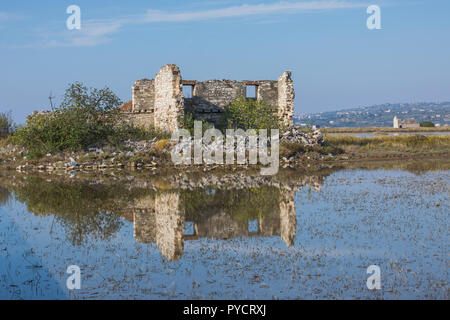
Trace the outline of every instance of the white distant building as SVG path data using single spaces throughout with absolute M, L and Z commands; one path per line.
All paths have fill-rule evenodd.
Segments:
M 393 123 L 393 127 L 395 128 L 399 128 L 399 122 L 397 116 L 394 116 Z

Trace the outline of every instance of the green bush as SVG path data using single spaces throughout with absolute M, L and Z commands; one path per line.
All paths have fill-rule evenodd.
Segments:
M 125 122 L 118 107 L 121 101 L 108 87 L 100 90 L 86 87 L 80 83 L 74 83 L 66 90 L 63 101 L 60 106 L 54 109 L 51 113 L 35 114 L 28 117 L 26 125 L 18 129 L 12 137 L 11 142 L 25 146 L 29 150 L 32 157 L 39 157 L 48 153 L 54 153 L 64 151 L 76 151 L 86 148 L 91 145 L 108 143 L 117 145 L 128 138 L 139 139 L 145 139 L 156 134 L 156 132 L 149 132 Z
M 179 121 L 182 125 L 183 128 L 188 130 L 193 137 L 194 133 L 194 125 L 195 121 L 201 121 L 202 123 L 202 129 L 203 133 L 208 129 L 212 128 L 214 126 L 210 123 L 209 123 L 205 120 L 199 117 L 198 116 L 197 118 L 193 112 L 189 110 L 185 110 L 183 118 L 179 119 Z
M 425 121 L 420 123 L 420 127 L 435 127 L 435 124 L 433 122 L 429 121 Z
M 239 97 L 225 107 L 225 111 L 221 119 L 215 122 L 214 128 L 215 127 L 223 132 L 227 129 L 241 129 L 245 130 L 252 129 L 282 129 L 280 123 L 280 119 L 275 115 L 274 108 L 265 102 L 252 99 L 248 99 L 243 97 Z M 194 121 L 201 121 L 203 132 L 208 129 L 214 126 L 188 109 L 184 113 L 184 117 L 180 118 L 179 121 L 182 125 L 182 127 L 188 130 L 193 136 L 194 132 Z
M 234 129 L 241 129 L 245 130 L 250 129 L 280 129 L 280 119 L 275 114 L 275 109 L 264 101 L 257 101 L 253 99 L 249 99 L 242 97 L 240 97 L 225 107 L 225 120 L 227 124 L 227 128 Z

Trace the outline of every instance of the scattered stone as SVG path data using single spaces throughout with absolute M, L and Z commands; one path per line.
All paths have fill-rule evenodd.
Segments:
M 316 130 L 312 132 L 304 132 L 300 130 L 300 128 L 293 126 L 286 130 L 281 136 L 280 141 L 295 143 L 301 143 L 306 146 L 311 146 L 324 145 L 323 135 L 320 130 Z

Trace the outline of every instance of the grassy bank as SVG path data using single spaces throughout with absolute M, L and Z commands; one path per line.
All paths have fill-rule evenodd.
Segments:
M 398 129 L 391 127 L 358 127 L 352 128 L 348 127 L 348 128 L 341 127 L 339 128 L 323 128 L 320 130 L 324 133 L 374 133 L 378 132 L 383 133 L 394 133 L 417 132 L 450 132 L 450 127 L 426 127 L 412 128 Z
M 430 158 L 433 157 L 442 157 L 450 155 L 450 136 L 446 135 L 434 136 L 416 135 L 410 136 L 389 136 L 364 138 L 353 136 L 326 136 L 325 141 L 334 147 L 342 149 L 346 155 L 352 158 L 371 158 L 375 159 L 384 158 L 408 157 L 420 155 Z
M 450 159 L 450 135 L 424 135 L 368 137 L 364 138 L 346 135 L 340 136 L 327 135 L 325 139 L 326 145 L 306 146 L 300 143 L 288 143 L 284 142 L 280 144 L 280 167 L 290 166 L 299 169 L 331 162 L 336 164 L 352 161 L 365 161 L 380 160 L 385 161 L 410 159 L 423 160 Z M 131 168 L 136 168 L 156 170 L 173 168 L 173 164 L 170 160 L 170 150 L 172 145 L 167 139 L 155 140 L 155 142 L 146 142 L 147 148 L 136 152 L 135 147 L 105 148 L 100 152 L 94 151 L 64 152 L 39 158 L 29 159 L 19 148 L 6 152 L 2 152 L 5 143 L 5 139 L 0 139 L 0 167 L 14 170 L 20 166 L 42 170 L 73 170 L 65 164 L 69 162 L 71 157 L 75 159 L 79 170 L 93 170 Z M 236 169 L 235 166 L 223 166 L 224 170 Z M 205 171 L 204 167 L 191 166 L 196 170 Z M 247 167 L 236 166 L 244 171 Z M 124 148 L 126 151 L 118 151 Z M 181 170 L 187 170 L 184 166 Z

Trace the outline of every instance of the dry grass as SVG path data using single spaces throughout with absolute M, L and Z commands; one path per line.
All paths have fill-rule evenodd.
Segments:
M 375 132 L 373 133 L 396 132 L 400 133 L 409 132 L 450 132 L 450 127 L 426 127 L 412 128 L 398 129 L 391 127 L 351 127 L 345 128 L 344 126 L 340 128 L 321 128 L 322 133 L 370 133 Z
M 6 137 L 0 137 L 0 148 L 1 148 L 5 147 L 8 143 L 8 138 Z
M 155 147 L 156 149 L 161 151 L 165 149 L 166 147 L 170 145 L 170 140 L 168 139 L 162 139 L 160 140 L 155 143 Z
M 429 135 L 410 135 L 408 136 L 388 136 L 363 138 L 354 136 L 326 136 L 325 139 L 329 144 L 343 149 L 347 152 L 357 153 L 362 152 L 377 152 L 382 151 L 390 153 L 414 153 L 437 152 L 441 153 L 446 152 L 450 153 L 450 136 L 448 135 L 433 136 Z

